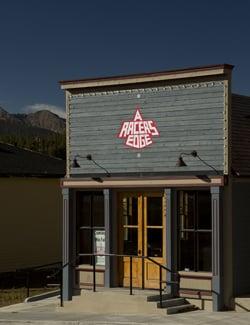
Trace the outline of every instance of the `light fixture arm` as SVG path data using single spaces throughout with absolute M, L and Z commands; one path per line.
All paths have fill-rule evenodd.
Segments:
M 111 177 L 111 175 L 108 170 L 99 164 L 93 159 L 91 154 L 85 155 L 87 156 L 82 156 L 78 154 L 74 156 L 74 160 L 76 160 L 78 158 L 84 158 L 88 160 L 93 162 L 96 166 L 104 170 L 107 176 L 107 177 Z
M 91 157 L 92 158 L 88 160 L 90 160 L 98 167 L 102 169 L 106 172 L 107 177 L 111 177 L 111 175 L 107 169 L 100 165 Z
M 193 158 L 198 158 L 201 162 L 215 171 L 218 176 L 219 174 L 218 170 L 216 170 L 213 166 L 209 164 L 199 156 L 196 150 L 191 151 L 190 153 L 186 153 L 184 152 L 180 154 L 179 159 L 181 159 L 183 162 L 182 157 L 183 155 L 190 156 L 195 157 Z
M 218 176 L 219 174 L 218 170 L 216 170 L 213 166 L 209 164 L 205 161 L 197 154 L 197 158 L 206 165 L 215 171 Z

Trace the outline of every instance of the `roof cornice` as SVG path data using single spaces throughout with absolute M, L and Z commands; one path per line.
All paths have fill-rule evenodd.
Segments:
M 219 75 L 225 75 L 225 74 L 229 76 L 234 66 L 227 64 L 216 65 L 202 66 L 193 68 L 189 68 L 157 72 L 136 74 L 116 76 L 93 78 L 74 80 L 64 80 L 60 81 L 61 89 L 67 90 L 80 88 L 99 87 L 111 86 L 124 85 L 149 82 L 181 79 L 188 78 L 192 78 L 212 76 Z

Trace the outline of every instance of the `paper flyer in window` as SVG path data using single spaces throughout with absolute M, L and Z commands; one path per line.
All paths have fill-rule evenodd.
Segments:
M 105 254 L 105 231 L 103 230 L 96 230 L 95 233 L 94 237 L 95 243 L 95 253 L 98 254 Z M 105 256 L 96 256 L 96 265 L 103 266 L 105 266 Z

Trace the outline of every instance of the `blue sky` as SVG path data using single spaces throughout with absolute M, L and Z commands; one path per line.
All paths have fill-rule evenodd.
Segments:
M 0 106 L 11 112 L 25 112 L 47 108 L 60 112 L 64 112 L 64 95 L 58 84 L 60 80 L 166 70 L 211 64 L 228 63 L 235 65 L 233 76 L 233 91 L 250 96 L 250 2 L 241 0 L 236 1 L 212 0 L 207 1 L 125 0 L 1 0 L 0 16 Z

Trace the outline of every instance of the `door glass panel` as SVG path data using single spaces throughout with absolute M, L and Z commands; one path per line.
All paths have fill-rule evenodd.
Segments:
M 147 197 L 147 225 L 150 226 L 162 226 L 162 197 Z
M 147 231 L 147 255 L 150 257 L 162 257 L 162 234 L 163 230 L 162 229 L 154 228 L 148 228 Z
M 123 219 L 123 224 L 126 225 L 138 225 L 138 198 L 136 197 L 124 197 L 122 201 Z
M 124 254 L 133 255 L 137 255 L 138 253 L 138 229 L 136 228 L 128 228 L 124 227 L 123 232 L 124 230 L 123 245 L 123 252 Z

